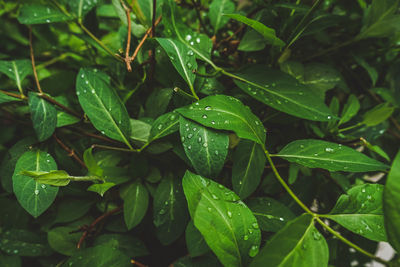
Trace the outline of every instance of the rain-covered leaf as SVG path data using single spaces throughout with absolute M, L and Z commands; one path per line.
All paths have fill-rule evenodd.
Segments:
M 26 59 L 21 59 L 23 60 L 16 60 L 10 61 L 0 60 L 0 72 L 1 72 L 6 75 L 11 79 L 15 81 L 19 90 L 22 91 L 22 84 L 21 86 L 22 81 L 27 77 L 25 76 L 32 74 L 32 66 L 30 61 Z
M 229 21 L 229 17 L 224 17 L 223 14 L 228 14 L 234 12 L 235 8 L 235 4 L 232 1 L 228 0 L 213 0 L 210 5 L 209 7 L 209 11 L 208 15 L 210 20 L 210 22 L 214 29 L 214 33 L 215 35 L 218 31 L 220 29 Z
M 49 246 L 46 242 L 46 236 L 41 232 L 37 231 L 35 232 L 23 229 L 13 229 L 15 228 L 2 232 L 0 235 L 0 250 L 8 254 L 22 256 L 35 257 L 44 256 L 49 256 L 52 252 Z
M 177 113 L 173 112 L 169 112 L 160 116 L 160 117 L 155 120 L 151 128 L 149 138 L 149 142 L 163 137 L 173 133 L 177 131 L 179 128 L 179 116 Z
M 73 18 L 66 15 L 59 9 L 51 5 L 29 4 L 23 4 L 19 12 L 18 21 L 22 24 L 45 24 L 70 20 Z
M 49 138 L 54 132 L 56 128 L 57 122 L 57 112 L 54 106 L 39 96 L 35 93 L 29 91 L 29 97 L 28 101 L 31 114 L 31 118 L 33 125 L 35 131 L 39 141 L 43 141 Z

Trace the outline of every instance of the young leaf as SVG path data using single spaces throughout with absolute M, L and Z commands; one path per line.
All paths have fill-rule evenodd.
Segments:
M 131 148 L 131 146 L 128 140 L 131 132 L 129 117 L 128 113 L 124 105 L 116 93 L 104 79 L 102 75 L 95 69 L 82 68 L 79 73 L 76 80 L 76 92 L 78 96 L 79 102 L 85 112 L 89 118 L 94 127 L 102 133 L 111 138 L 125 143 L 127 146 Z
M 68 173 L 62 170 L 55 170 L 53 171 L 23 171 L 22 170 L 21 175 L 32 177 L 37 183 L 50 185 L 57 186 L 64 186 L 68 185 L 70 181 L 70 177 Z
M 178 72 L 182 77 L 188 84 L 189 88 L 193 89 L 193 85 L 195 78 L 195 74 L 191 71 L 197 68 L 197 64 L 194 55 L 193 51 L 178 40 L 163 38 L 155 38 L 163 48 L 169 57 L 173 65 Z
M 32 74 L 32 66 L 30 61 L 25 59 L 21 59 L 23 60 L 16 60 L 10 61 L 0 60 L 0 72 L 4 73 L 6 75 L 11 79 L 15 81 L 20 92 L 22 92 L 22 86 L 21 84 L 23 80 L 24 80 L 26 76 Z
M 40 184 L 30 177 L 21 174 L 22 171 L 49 171 L 56 170 L 57 166 L 53 158 L 48 153 L 38 150 L 29 150 L 22 155 L 18 160 L 13 175 L 13 189 L 18 201 L 25 210 L 35 218 L 42 214 L 53 202 L 58 192 L 58 187 L 56 187 Z
M 322 168 L 331 171 L 363 172 L 382 170 L 386 170 L 388 166 L 346 146 L 320 140 L 310 139 L 306 139 L 304 140 L 297 140 L 287 145 L 276 155 L 285 159 L 291 162 L 293 162 L 312 168 Z
M 276 266 L 287 267 L 291 266 L 302 267 L 323 267 L 328 266 L 329 252 L 327 242 L 314 226 L 313 220 L 311 216 L 307 214 L 304 214 L 291 221 L 282 229 L 272 237 L 262 249 L 259 254 L 249 266 L 252 267 L 265 266 L 266 263 L 271 266 Z
M 239 137 L 252 140 L 264 147 L 266 137 L 265 130 L 260 120 L 244 105 L 237 99 L 224 95 L 215 95 L 206 97 L 195 103 L 185 107 L 177 109 L 180 114 L 205 126 L 221 130 L 230 130 L 235 132 Z
M 143 218 L 146 213 L 148 207 L 149 197 L 148 192 L 146 188 L 143 184 L 138 181 L 136 181 L 123 188 L 121 192 L 121 196 L 124 201 L 124 218 L 126 225 L 129 230 L 133 228 L 141 222 Z
M 399 226 L 400 220 L 400 207 L 399 203 L 400 199 L 400 152 L 398 152 L 394 160 L 385 185 L 383 195 L 383 200 L 384 222 L 388 240 L 393 247 L 396 251 L 400 251 L 400 230 Z
M 383 122 L 391 116 L 391 115 L 394 111 L 394 107 L 390 107 L 385 103 L 383 103 L 376 106 L 372 109 L 368 111 L 364 114 L 364 118 L 362 122 L 364 124 L 371 127 Z
M 340 125 L 347 122 L 356 115 L 360 108 L 360 104 L 356 96 L 354 95 L 350 95 L 346 103 L 343 108 L 341 119 L 340 118 L 339 125 Z
M 323 216 L 333 220 L 349 230 L 366 238 L 376 241 L 386 241 L 387 239 L 384 226 L 382 204 L 383 186 L 379 184 L 366 184 L 352 187 L 347 193 L 339 198 L 335 206 L 329 214 Z
M 167 245 L 178 239 L 180 235 L 184 232 L 188 218 L 187 209 L 181 184 L 179 179 L 173 177 L 169 175 L 163 178 L 156 191 L 154 196 L 153 209 L 154 224 L 156 228 L 156 233 L 158 238 L 162 244 Z
M 224 165 L 226 156 L 228 152 L 229 138 L 227 133 L 220 132 L 210 129 L 192 121 L 181 117 L 179 122 L 180 126 L 180 133 L 183 146 L 186 154 L 198 174 L 207 177 L 216 177 L 219 173 Z
M 263 173 L 266 160 L 264 152 L 261 146 L 254 142 L 247 140 L 242 140 L 237 147 L 233 155 L 232 180 L 232 184 L 234 191 L 238 194 L 241 199 L 245 199 L 255 191 L 260 182 L 262 173 Z
M 93 155 L 93 151 L 92 153 L 93 147 L 89 148 L 84 151 L 83 158 L 85 164 L 89 172 L 90 173 L 92 174 L 100 177 L 103 176 L 103 170 L 98 164 Z
M 179 129 L 179 115 L 174 112 L 170 112 L 160 116 L 160 117 L 155 120 L 151 128 L 149 138 L 149 142 L 163 137 L 173 133 Z
M 223 16 L 224 13 L 227 14 L 234 12 L 235 8 L 235 4 L 232 1 L 228 0 L 213 0 L 209 7 L 209 11 L 208 16 L 210 20 L 210 22 L 214 29 L 214 35 L 217 33 L 220 28 L 224 27 L 224 26 L 229 20 L 229 18 Z
M 285 43 L 280 39 L 276 36 L 275 31 L 274 29 L 270 28 L 259 22 L 255 20 L 251 19 L 248 18 L 242 15 L 236 14 L 225 14 L 223 15 L 246 24 L 247 25 L 251 27 L 263 36 L 268 43 L 274 46 L 278 46 L 281 47 L 285 45 Z
M 324 103 L 322 99 L 316 96 L 315 93 L 306 86 L 301 84 L 294 78 L 287 74 L 277 70 L 269 69 L 265 66 L 255 65 L 235 74 L 239 78 L 234 81 L 237 86 L 252 97 L 273 108 L 297 117 L 317 121 L 329 121 L 335 118 L 329 109 Z
M 28 93 L 29 98 L 28 101 L 31 114 L 31 118 L 33 123 L 33 126 L 39 141 L 43 141 L 49 138 L 53 133 L 56 127 L 57 123 L 57 112 L 54 106 L 36 94 L 37 93 L 30 92 Z
M 49 23 L 60 22 L 70 20 L 73 18 L 66 15 L 61 11 L 57 8 L 50 5 L 30 4 L 23 4 L 19 12 L 18 21 L 22 24 L 44 24 Z
M 182 182 L 189 209 L 190 214 L 195 226 L 203 236 L 208 245 L 224 266 L 247 266 L 251 257 L 254 257 L 258 252 L 261 235 L 257 221 L 250 210 L 239 198 L 236 194 L 223 186 L 213 181 L 187 171 Z
M 248 207 L 252 210 L 253 214 L 256 218 L 262 231 L 272 232 L 276 232 L 283 228 L 287 222 L 295 218 L 295 216 L 291 210 L 287 207 L 281 203 L 274 199 L 266 197 L 260 197 L 258 198 L 251 198 L 247 203 Z

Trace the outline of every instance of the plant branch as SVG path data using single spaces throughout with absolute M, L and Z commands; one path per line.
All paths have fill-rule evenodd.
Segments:
M 26 99 L 26 96 L 24 95 L 19 95 L 11 92 L 5 91 L 0 89 L 0 93 L 2 93 L 6 95 L 20 99 Z
M 32 66 L 33 72 L 37 87 L 37 89 L 39 92 L 39 93 L 43 94 L 43 92 L 42 90 L 39 82 L 37 73 L 35 63 L 33 47 L 32 40 L 32 29 L 33 28 L 29 27 L 29 38 L 30 54 Z
M 152 39 L 155 35 L 155 29 L 156 23 L 155 25 L 156 17 L 157 1 L 158 0 L 153 0 L 152 13 L 152 20 L 151 35 Z
M 95 148 L 101 148 L 111 150 L 113 150 L 125 152 L 130 152 L 130 153 L 134 152 L 138 152 L 140 150 L 136 149 L 129 149 L 118 147 L 109 146 L 97 144 L 94 144 L 90 147 Z
M 87 168 L 87 166 L 85 164 L 79 157 L 75 152 L 74 150 L 70 148 L 65 144 L 57 137 L 55 133 L 54 132 L 53 137 L 56 141 L 68 154 L 68 156 L 69 156 L 75 159 L 82 167 Z
M 131 60 L 129 54 L 131 42 L 131 29 L 130 8 L 127 7 L 123 0 L 120 0 L 121 3 L 125 11 L 128 25 L 127 34 L 127 39 L 125 55 L 124 62 L 125 60 L 127 70 L 130 72 L 132 71 L 131 64 L 130 66 Z
M 42 98 L 55 105 L 59 107 L 65 111 L 78 118 L 83 118 L 83 115 L 80 114 L 64 105 L 60 103 L 51 97 L 43 93 L 39 93 L 38 95 Z

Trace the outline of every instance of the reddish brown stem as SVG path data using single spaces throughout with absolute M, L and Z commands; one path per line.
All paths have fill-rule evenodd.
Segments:
M 75 159 L 82 167 L 87 168 L 85 164 L 79 157 L 75 152 L 74 150 L 70 148 L 61 141 L 56 135 L 57 134 L 53 134 L 53 136 L 56 141 L 56 142 L 69 154 L 67 155 Z
M 38 95 L 42 98 L 46 100 L 55 105 L 56 105 L 65 111 L 69 113 L 78 118 L 82 118 L 83 116 L 75 111 L 69 108 L 58 102 L 52 98 L 47 95 L 43 93 L 39 93 Z
M 133 259 L 131 261 L 132 265 L 133 264 L 140 267 L 147 267 L 147 265 L 145 265 Z
M 4 91 L 5 90 L 0 90 L 0 93 L 2 93 L 6 95 L 20 99 L 25 99 L 25 97 L 21 96 L 21 95 L 10 92 Z
M 125 11 L 126 15 L 127 23 L 128 23 L 127 42 L 126 47 L 125 56 L 124 60 L 126 64 L 127 69 L 130 73 L 132 71 L 131 64 L 132 60 L 130 58 L 129 54 L 131 42 L 131 25 L 130 12 L 130 8 L 128 8 L 125 4 L 123 0 L 120 0 L 121 3 Z
M 136 48 L 131 58 L 130 57 L 131 63 L 135 59 L 138 53 L 146 40 L 149 36 L 152 31 L 152 29 L 151 28 L 146 31 L 146 32 L 139 44 Z M 162 17 L 160 16 L 155 22 L 155 26 L 157 26 L 161 20 Z
M 98 135 L 93 133 L 82 130 L 78 128 L 69 128 L 74 131 L 78 131 L 82 134 L 90 137 L 95 138 L 99 140 L 105 141 L 111 143 L 118 144 L 120 143 L 116 141 L 103 136 Z
M 42 90 L 39 82 L 37 73 L 35 63 L 33 47 L 32 40 L 32 29 L 33 28 L 29 27 L 29 38 L 30 54 L 31 60 L 34 76 L 39 93 L 43 94 L 43 92 Z

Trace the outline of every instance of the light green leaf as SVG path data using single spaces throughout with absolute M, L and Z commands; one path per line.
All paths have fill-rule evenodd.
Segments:
M 151 128 L 149 138 L 149 142 L 163 137 L 173 133 L 177 131 L 179 127 L 179 115 L 175 112 L 170 112 L 162 115 L 154 121 L 153 125 Z
M 91 147 L 84 151 L 83 158 L 85 164 L 90 174 L 92 174 L 100 177 L 103 176 L 103 170 L 98 164 L 96 160 L 93 155 L 93 148 Z
M 57 166 L 53 158 L 48 153 L 38 150 L 29 150 L 22 155 L 18 160 L 13 175 L 13 189 L 18 201 L 25 210 L 33 216 L 37 217 L 43 213 L 53 202 L 58 192 L 58 187 L 56 187 L 40 184 L 30 177 L 21 174 L 22 171 L 49 171 L 56 170 Z
M 98 0 L 69 0 L 68 3 L 69 8 L 71 12 L 75 14 L 79 19 L 81 19 L 92 9 L 98 4 Z
M 364 114 L 364 117 L 362 123 L 368 126 L 374 126 L 379 124 L 383 122 L 391 116 L 395 109 L 394 107 L 390 107 L 385 103 L 383 103 L 376 106 L 372 109 L 368 111 Z
M 80 118 L 78 118 L 66 112 L 61 111 L 57 110 L 57 122 L 56 126 L 57 128 L 65 126 L 74 124 L 79 122 L 80 120 Z
M 129 230 L 133 228 L 141 222 L 148 208 L 149 196 L 148 192 L 145 186 L 140 182 L 136 181 L 121 189 L 121 196 L 124 202 L 124 218 L 126 225 Z
M 229 20 L 229 18 L 223 16 L 224 13 L 227 14 L 234 12 L 235 8 L 235 4 L 232 1 L 228 0 L 213 0 L 209 7 L 209 11 L 208 16 L 210 20 L 210 22 L 214 29 L 214 34 L 216 34 L 220 28 L 221 29 Z
M 167 245 L 177 240 L 184 231 L 188 218 L 187 209 L 180 179 L 175 178 L 170 175 L 166 175 L 158 186 L 154 196 L 153 209 L 154 224 L 156 228 L 156 235 L 163 245 Z
M 180 126 L 180 133 L 183 146 L 186 154 L 198 174 L 208 177 L 216 177 L 224 166 L 226 156 L 228 152 L 229 138 L 227 133 L 219 132 L 205 127 L 188 119 L 181 117 L 179 122 Z
M 103 182 L 105 183 L 97 184 L 93 184 L 87 188 L 87 191 L 91 191 L 97 193 L 101 196 L 103 197 L 106 192 L 111 188 L 116 185 L 115 183 L 111 182 Z
M 349 96 L 347 101 L 343 108 L 341 119 L 340 118 L 339 125 L 340 125 L 347 122 L 356 115 L 360 108 L 360 104 L 356 96 L 352 94 L 352 95 Z
M 11 79 L 15 81 L 19 90 L 22 91 L 22 86 L 21 84 L 23 80 L 24 80 L 26 76 L 32 74 L 32 66 L 30 61 L 26 59 L 21 59 L 23 60 L 16 60 L 10 61 L 0 60 L 0 72 L 4 73 L 6 75 Z
M 143 14 L 144 20 L 146 25 L 150 27 L 153 15 L 153 1 L 151 0 L 138 0 L 137 3 L 140 8 L 140 12 Z M 157 19 L 160 14 L 161 5 L 162 6 L 164 1 L 163 0 L 160 0 L 156 1 L 157 6 L 156 9 L 156 17 Z M 140 20 L 141 16 L 137 15 Z M 136 11 L 135 7 L 134 6 L 134 11 Z M 136 3 L 132 4 L 135 5 L 135 4 Z M 137 14 L 137 12 L 134 13 Z
M 215 95 L 206 97 L 197 102 L 185 107 L 177 109 L 178 112 L 185 117 L 193 120 L 207 127 L 223 130 L 227 130 L 234 131 L 239 137 L 252 140 L 264 146 L 266 137 L 265 130 L 260 120 L 244 105 L 237 99 L 226 95 L 225 95 Z
M 255 65 L 235 74 L 237 76 L 237 80 L 233 80 L 237 86 L 252 97 L 273 108 L 297 117 L 317 121 L 329 121 L 335 118 L 322 99 L 315 95 L 314 91 L 310 90 L 310 88 L 300 83 L 294 78 L 289 75 L 278 70 L 270 69 L 265 66 Z
M 131 148 L 131 146 L 128 140 L 131 131 L 129 117 L 127 110 L 117 94 L 105 80 L 102 74 L 95 69 L 81 68 L 76 80 L 76 90 L 80 104 L 95 128 L 110 138 L 124 142 L 127 146 Z
M 285 43 L 275 35 L 275 30 L 266 26 L 258 21 L 251 19 L 248 18 L 242 15 L 236 14 L 225 14 L 223 15 L 246 24 L 247 25 L 251 27 L 263 36 L 268 43 L 274 46 L 278 46 L 281 47 L 285 45 Z
M 386 241 L 387 239 L 384 226 L 382 205 L 383 185 L 377 184 L 366 184 L 362 185 L 359 185 L 352 188 L 344 195 L 340 196 L 335 206 L 329 214 L 323 216 L 333 220 L 349 230 L 366 238 L 376 241 Z
M 251 258 L 257 254 L 260 243 L 261 235 L 257 221 L 250 210 L 239 198 L 236 194 L 223 186 L 213 181 L 187 171 L 182 182 L 190 213 L 195 226 L 200 232 L 211 249 L 216 255 L 224 266 L 247 266 Z
M 232 180 L 233 190 L 238 194 L 241 199 L 245 199 L 255 191 L 260 182 L 262 173 L 263 173 L 266 160 L 264 152 L 261 146 L 254 142 L 246 140 L 242 140 L 237 147 L 233 155 Z
M 145 143 L 146 142 L 148 141 L 150 133 L 150 131 L 152 127 L 151 125 L 145 122 L 140 120 L 130 119 L 131 129 L 131 134 L 130 138 L 133 140 Z
M 49 231 L 47 236 L 48 242 L 51 248 L 57 252 L 64 255 L 70 256 L 74 254 L 77 250 L 76 245 L 78 243 L 81 236 L 81 233 L 70 233 L 76 230 L 76 227 L 57 227 L 55 228 L 54 228 Z
M 163 38 L 155 38 L 163 48 L 169 57 L 173 65 L 178 72 L 187 83 L 191 89 L 193 89 L 193 85 L 195 78 L 195 74 L 191 71 L 197 68 L 197 63 L 194 56 L 194 52 L 184 44 L 178 40 Z
M 56 127 L 57 123 L 57 112 L 54 106 L 33 92 L 29 92 L 28 96 L 29 96 L 28 102 L 31 114 L 31 119 L 33 123 L 33 127 L 35 131 L 39 141 L 43 141 L 49 138 L 53 133 Z
M 299 267 L 323 267 L 328 266 L 329 255 L 329 251 L 327 243 L 323 236 L 318 231 L 314 226 L 312 216 L 305 214 L 291 221 L 282 229 L 272 237 L 262 249 L 259 254 L 249 266 L 252 267 L 264 266 L 267 262 L 269 266 L 290 267 L 294 266 Z
M 266 197 L 259 197 L 257 198 L 251 198 L 247 203 L 248 207 L 252 210 L 253 214 L 256 218 L 262 231 L 272 232 L 276 232 L 283 228 L 287 222 L 295 218 L 295 216 L 291 210 L 287 207 L 281 203 L 274 199 Z
M 287 145 L 276 155 L 285 159 L 291 162 L 293 162 L 312 168 L 322 168 L 331 171 L 363 172 L 382 170 L 386 170 L 388 166 L 346 146 L 339 144 L 313 139 L 306 139 L 304 140 L 297 140 Z
M 400 199 L 400 152 L 398 152 L 394 160 L 385 185 L 383 195 L 383 200 L 384 222 L 388 240 L 393 247 L 396 251 L 400 251 L 400 230 L 399 226 L 400 220 L 400 207 L 399 203 Z
M 70 181 L 70 177 L 68 173 L 62 170 L 55 170 L 53 171 L 22 171 L 21 174 L 22 175 L 31 177 L 38 183 L 56 186 L 64 186 L 68 185 Z
M 63 13 L 63 12 L 56 8 L 50 5 L 30 4 L 23 4 L 19 12 L 18 21 L 22 24 L 41 24 L 59 22 L 70 20 L 73 18 L 68 16 Z
M 9 96 L 2 92 L 0 92 L 0 104 L 12 102 L 21 101 L 20 99 L 15 97 Z M 19 92 L 18 92 L 11 92 L 17 94 L 18 96 Z

